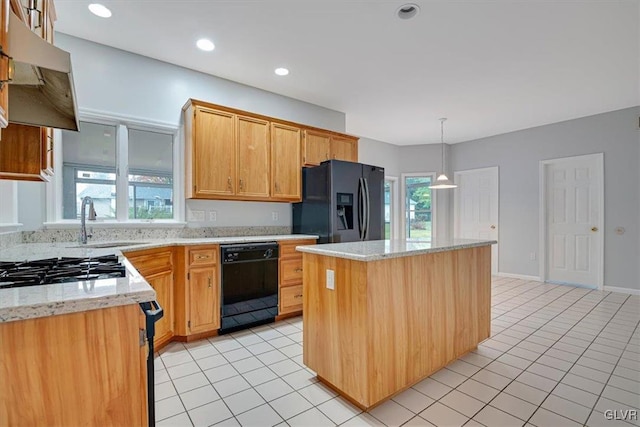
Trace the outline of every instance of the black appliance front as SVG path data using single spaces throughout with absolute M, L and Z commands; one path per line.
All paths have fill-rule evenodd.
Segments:
M 147 366 L 147 385 L 148 423 L 149 427 L 155 426 L 155 386 L 154 347 L 155 323 L 163 317 L 163 308 L 154 300 L 149 302 L 144 302 L 139 304 L 141 309 L 145 316 L 146 338 L 148 343 Z
M 221 283 L 221 327 L 218 333 L 222 334 L 274 321 L 278 311 L 278 245 L 275 241 L 265 243 L 252 243 L 236 245 L 221 245 L 221 258 L 222 266 Z
M 333 243 L 384 239 L 384 169 L 380 167 L 345 161 L 331 160 L 312 168 L 303 168 L 303 190 L 302 201 L 292 205 L 293 233 L 319 235 L 318 243 Z

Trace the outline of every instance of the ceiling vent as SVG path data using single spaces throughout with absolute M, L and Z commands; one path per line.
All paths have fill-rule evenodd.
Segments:
M 418 15 L 420 9 L 418 5 L 411 3 L 409 3 L 404 5 L 397 9 L 397 16 L 401 19 L 406 20 L 411 19 Z

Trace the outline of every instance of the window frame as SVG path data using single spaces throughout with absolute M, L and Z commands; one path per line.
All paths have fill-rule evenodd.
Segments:
M 398 188 L 399 182 L 399 178 L 395 176 L 385 176 L 384 181 L 389 182 L 390 186 L 390 232 L 390 240 L 397 239 L 400 234 L 400 220 L 399 215 L 401 210 L 399 207 L 400 200 L 399 199 L 399 193 Z
M 401 224 L 400 235 L 403 240 L 407 240 L 406 229 L 407 210 L 405 202 L 406 198 L 406 178 L 421 177 L 430 177 L 432 184 L 436 178 L 436 172 L 413 172 L 411 173 L 401 173 L 401 197 L 400 201 L 402 214 L 401 219 Z M 437 191 L 431 190 L 431 241 L 436 240 L 437 230 Z
M 184 209 L 185 204 L 183 187 L 182 148 L 183 144 L 182 131 L 182 126 L 159 122 L 148 121 L 85 111 L 80 113 L 79 121 L 116 127 L 116 219 L 102 219 L 95 222 L 91 226 L 132 226 L 136 227 L 148 225 L 164 227 L 185 226 Z M 128 130 L 145 131 L 171 135 L 172 139 L 173 155 L 172 163 L 173 219 L 128 219 L 129 208 L 128 191 L 129 182 L 128 153 Z M 62 202 L 63 192 L 63 159 L 62 144 L 58 143 L 54 145 L 54 175 L 52 180 L 46 184 L 46 220 L 45 227 L 52 228 L 63 227 L 80 223 L 80 219 L 64 219 Z M 62 141 L 62 130 L 54 129 L 54 141 Z

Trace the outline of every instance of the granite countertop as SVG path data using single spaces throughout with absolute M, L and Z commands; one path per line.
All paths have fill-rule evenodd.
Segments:
M 114 244 L 118 242 L 93 242 L 81 247 L 77 242 L 35 243 L 22 244 L 0 250 L 0 261 L 21 261 L 60 257 L 94 257 L 113 254 L 118 255 L 126 268 L 127 277 L 14 288 L 0 289 L 0 323 L 5 322 L 70 313 L 155 300 L 156 295 L 154 290 L 125 258 L 122 252 L 180 245 L 198 245 L 309 239 L 317 239 L 312 235 L 271 235 L 269 236 L 252 236 L 186 239 L 181 238 L 158 240 L 147 239 L 138 243 L 111 247 L 107 248 L 93 247 L 91 245 Z
M 339 243 L 308 246 L 297 246 L 296 249 L 302 252 L 366 262 L 392 258 L 411 256 L 431 253 L 462 249 L 496 244 L 498 242 L 493 240 L 455 239 L 443 239 L 435 242 L 431 241 L 402 240 L 397 239 L 395 240 L 384 240 L 357 242 Z
M 125 265 L 127 276 L 122 278 L 114 278 L 14 288 L 0 289 L 0 323 L 70 313 L 86 311 L 116 306 L 132 304 L 155 300 L 156 294 L 153 289 L 126 259 L 119 260 Z

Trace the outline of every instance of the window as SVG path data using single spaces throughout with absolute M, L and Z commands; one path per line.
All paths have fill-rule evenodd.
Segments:
M 397 207 L 398 206 L 397 191 L 398 178 L 386 176 L 384 183 L 384 221 L 385 225 L 384 232 L 384 239 L 390 239 L 397 238 L 399 231 L 397 214 L 399 210 Z
M 172 173 L 173 153 L 173 139 L 172 135 L 130 129 L 129 134 L 129 150 L 128 163 L 129 167 L 128 184 L 128 219 L 173 219 L 173 177 Z
M 92 198 L 98 219 L 134 220 L 139 219 L 174 219 L 173 162 L 173 135 L 169 133 L 132 129 L 122 125 L 108 125 L 85 122 L 80 122 L 79 132 L 62 131 L 62 219 L 79 219 L 82 199 L 87 196 Z
M 423 240 L 431 240 L 432 236 L 432 191 L 428 188 L 434 178 L 430 175 L 422 175 L 418 176 L 404 176 L 405 232 L 406 239 Z

